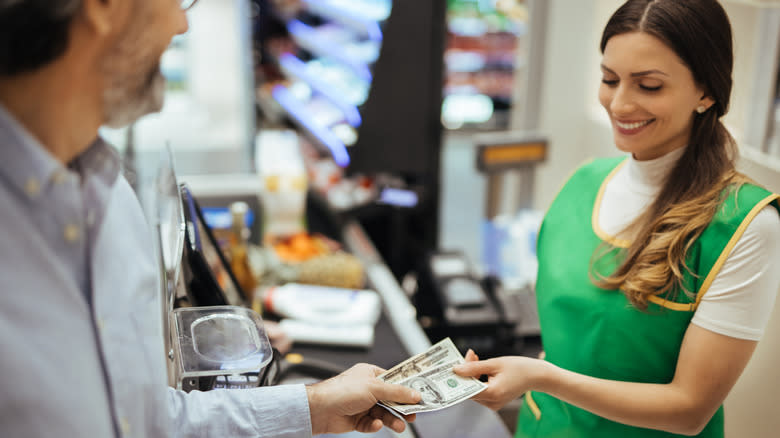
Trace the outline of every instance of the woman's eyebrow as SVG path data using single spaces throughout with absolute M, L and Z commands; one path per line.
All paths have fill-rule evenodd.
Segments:
M 630 76 L 635 77 L 645 76 L 651 74 L 660 74 L 666 76 L 670 76 L 662 71 L 656 69 L 647 70 L 638 72 L 631 73 Z M 602 64 L 601 65 L 601 69 L 607 72 L 616 75 L 618 74 L 611 69 Z
M 662 71 L 656 69 L 652 69 L 650 70 L 643 71 L 632 73 L 631 74 L 632 77 L 645 76 L 651 74 L 658 74 L 666 76 L 670 76 Z

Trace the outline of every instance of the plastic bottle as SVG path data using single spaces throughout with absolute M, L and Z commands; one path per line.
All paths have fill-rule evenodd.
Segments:
M 308 182 L 304 161 L 301 153 L 298 134 L 290 130 L 279 131 L 273 130 L 263 130 L 256 138 L 256 167 L 263 182 L 263 188 L 260 194 L 262 206 L 262 243 L 272 243 L 278 238 L 288 237 L 305 231 L 305 211 Z
M 361 289 L 349 289 L 293 283 L 269 288 L 263 291 L 263 308 L 280 316 L 325 325 L 337 325 L 342 326 L 375 324 L 379 317 L 381 309 L 381 303 L 378 296 L 374 291 Z
M 247 300 L 251 302 L 253 297 L 258 283 L 250 266 L 248 256 L 248 244 L 249 230 L 246 225 L 246 216 L 249 209 L 247 204 L 243 202 L 234 202 L 230 207 L 232 222 L 229 246 L 230 250 L 230 265 L 234 275 Z

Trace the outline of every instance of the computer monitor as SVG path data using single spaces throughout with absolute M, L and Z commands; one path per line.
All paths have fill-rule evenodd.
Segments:
M 185 226 L 183 277 L 188 297 L 193 306 L 207 306 L 226 305 L 247 306 L 246 295 L 240 286 L 231 268 L 212 231 L 204 219 L 204 215 L 197 201 L 186 184 L 182 183 L 180 188 Z

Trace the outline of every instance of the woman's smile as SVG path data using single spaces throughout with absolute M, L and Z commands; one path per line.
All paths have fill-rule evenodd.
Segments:
M 629 120 L 614 120 L 614 125 L 617 132 L 622 135 L 633 135 L 638 133 L 644 130 L 648 126 L 656 120 L 652 118 L 645 120 L 641 121 Z

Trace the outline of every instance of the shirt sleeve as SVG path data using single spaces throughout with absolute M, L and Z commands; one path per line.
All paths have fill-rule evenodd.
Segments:
M 304 384 L 284 385 L 249 389 L 215 390 L 206 392 L 194 391 L 188 393 L 168 387 L 169 401 L 169 413 L 171 418 L 173 437 L 199 437 L 210 436 L 268 438 L 311 438 L 311 422 L 307 396 Z
M 710 287 L 703 297 L 692 320 L 693 324 L 711 331 L 731 337 L 748 340 L 759 340 L 763 334 L 772 312 L 780 284 L 780 217 L 774 207 L 768 206 L 762 209 L 748 226 L 728 257 Z

